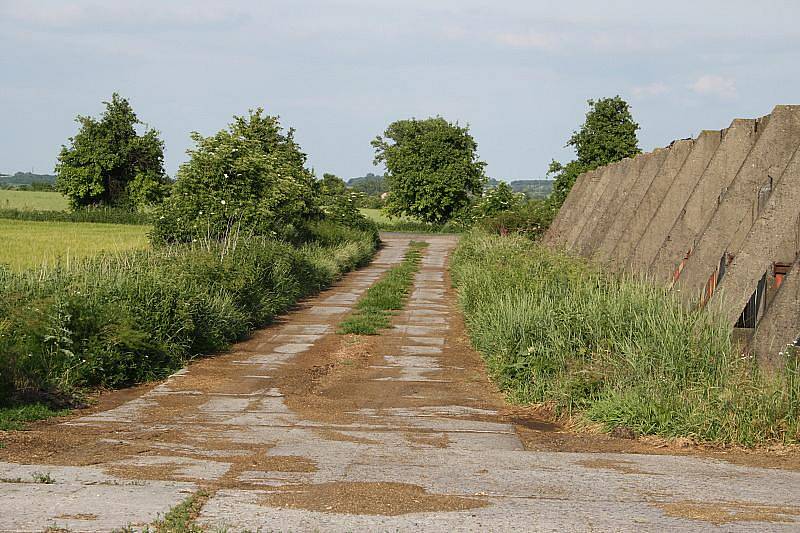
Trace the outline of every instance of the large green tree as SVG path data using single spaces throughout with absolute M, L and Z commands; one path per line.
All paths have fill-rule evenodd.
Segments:
M 556 177 L 551 198 L 556 208 L 561 205 L 580 174 L 640 153 L 636 132 L 640 128 L 633 118 L 628 103 L 619 96 L 588 101 L 589 109 L 579 130 L 574 131 L 567 144 L 575 149 L 577 159 L 565 164 L 553 161 L 547 174 Z
M 477 144 L 466 127 L 451 123 L 440 116 L 423 120 L 412 119 L 397 121 L 389 125 L 384 134 L 371 142 L 376 151 L 375 164 L 385 164 L 390 192 L 386 207 L 389 213 L 395 215 L 409 215 L 427 222 L 444 223 L 469 204 L 472 196 L 481 192 L 485 179 L 484 170 L 485 164 L 478 159 Z
M 154 129 L 147 129 L 141 134 L 137 133 L 137 127 L 143 125 L 134 112 L 128 100 L 114 92 L 111 102 L 104 102 L 106 109 L 99 119 L 87 116 L 78 116 L 76 120 L 80 125 L 80 129 L 76 135 L 69 139 L 71 145 L 62 147 L 56 168 L 57 175 L 56 188 L 66 196 L 74 208 L 96 205 L 119 207 L 142 207 L 157 203 L 169 192 L 169 181 L 163 169 L 163 143 Z
M 306 156 L 295 141 L 293 129 L 284 131 L 277 117 L 267 115 L 259 108 L 244 116 L 237 116 L 228 127 L 207 138 L 195 132 L 191 135 L 197 147 L 188 151 L 190 159 L 180 167 L 172 194 L 158 210 L 153 235 L 155 242 L 184 242 L 196 239 L 222 239 L 234 232 L 250 235 L 276 235 L 287 238 L 297 237 L 306 221 L 319 215 L 316 185 L 313 175 L 305 166 Z

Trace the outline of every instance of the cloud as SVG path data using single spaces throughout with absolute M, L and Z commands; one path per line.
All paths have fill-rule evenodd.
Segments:
M 662 82 L 656 82 L 641 86 L 634 86 L 632 89 L 633 96 L 637 98 L 648 98 L 660 96 L 670 91 L 669 86 Z
M 564 35 L 548 32 L 531 31 L 527 32 L 508 32 L 500 33 L 495 36 L 495 41 L 503 45 L 518 48 L 523 48 L 553 51 L 560 49 L 566 44 L 566 39 Z
M 735 98 L 737 94 L 736 84 L 734 79 L 721 76 L 708 74 L 700 77 L 690 86 L 691 90 L 699 94 L 716 96 L 724 98 Z

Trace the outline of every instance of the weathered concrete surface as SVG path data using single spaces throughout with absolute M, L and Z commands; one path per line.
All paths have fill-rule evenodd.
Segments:
M 636 209 L 630 222 L 629 229 L 618 242 L 612 255 L 615 259 L 615 263 L 623 269 L 632 270 L 631 255 L 646 229 L 648 224 L 663 201 L 675 177 L 679 172 L 692 149 L 694 145 L 694 141 L 690 139 L 683 139 L 672 143 L 662 165 Z
M 601 192 L 598 186 L 598 194 L 593 205 L 589 205 L 585 217 L 585 221 L 578 236 L 570 249 L 576 254 L 585 255 L 586 251 L 593 249 L 592 237 L 594 230 L 621 188 L 625 177 L 633 163 L 631 157 L 609 166 L 603 178 L 606 184 Z
M 735 256 L 709 302 L 727 321 L 733 327 L 764 274 L 770 274 L 773 262 L 793 264 L 800 253 L 800 234 L 798 234 L 800 218 L 800 150 L 798 150 L 782 175 L 776 183 L 763 211 L 752 225 L 742 245 L 737 246 Z M 791 305 L 787 311 L 800 316 L 800 307 Z
M 558 213 L 543 237 L 542 242 L 548 245 L 555 246 L 563 246 L 568 232 L 581 210 L 582 206 L 595 183 L 593 180 L 596 174 L 595 170 L 581 174 L 577 177 L 576 181 Z
M 616 268 L 616 263 L 612 259 L 612 254 L 618 243 L 629 230 L 629 224 L 634 215 L 639 204 L 662 165 L 668 153 L 667 149 L 659 149 L 645 154 L 640 154 L 637 159 L 643 159 L 643 165 L 637 177 L 637 181 L 620 208 L 612 224 L 598 246 L 595 255 L 595 259 L 611 268 Z
M 588 258 L 593 255 L 607 233 L 609 228 L 616 219 L 621 207 L 629 196 L 632 189 L 635 185 L 642 169 L 648 160 L 654 156 L 650 154 L 641 154 L 630 159 L 628 164 L 624 166 L 623 174 L 616 178 L 619 182 L 608 205 L 584 240 L 584 246 L 580 253 Z
M 769 122 L 768 116 L 760 119 L 735 119 L 726 131 L 719 147 L 708 166 L 698 180 L 685 203 L 681 207 L 681 212 L 661 244 L 659 249 L 648 270 L 654 280 L 666 283 L 671 282 L 673 274 L 681 261 L 694 245 L 696 240 L 705 228 L 719 205 L 720 196 L 736 175 L 759 137 Z
M 616 163 L 591 172 L 589 175 L 590 181 L 587 185 L 587 189 L 583 200 L 579 205 L 579 211 L 580 215 L 574 218 L 568 232 L 565 234 L 564 247 L 569 250 L 574 250 L 577 242 L 588 220 L 588 216 L 596 207 L 599 200 L 602 196 L 609 183 L 612 174 L 616 174 L 615 168 L 620 164 Z
M 701 133 L 694 142 L 692 149 L 682 166 L 670 185 L 668 190 L 630 256 L 629 267 L 631 271 L 643 274 L 648 273 L 650 265 L 659 249 L 678 217 L 690 194 L 705 171 L 720 144 L 725 133 L 724 131 L 710 131 L 706 130 Z
M 751 345 L 752 351 L 759 355 L 759 363 L 764 367 L 771 369 L 783 368 L 786 364 L 787 346 L 791 345 L 800 340 L 800 293 L 800 259 L 793 264 L 790 271 L 783 281 L 780 291 L 776 294 L 774 299 L 768 306 L 762 319 L 757 326 Z
M 699 298 L 700 292 L 716 268 L 725 252 L 735 253 L 740 243 L 755 218 L 755 210 L 759 189 L 771 180 L 778 180 L 798 147 L 800 136 L 800 106 L 776 106 L 765 129 L 725 193 L 721 202 L 699 239 L 680 276 L 676 282 L 675 287 L 687 301 L 694 301 Z
M 296 530 L 561 531 L 568 530 L 661 531 L 724 531 L 796 531 L 800 517 L 800 472 L 740 466 L 707 458 L 607 453 L 563 453 L 528 451 L 524 440 L 549 435 L 548 425 L 509 410 L 488 382 L 479 357 L 468 349 L 444 267 L 456 240 L 446 236 L 413 236 L 430 242 L 408 304 L 387 334 L 362 342 L 336 336 L 335 327 L 363 291 L 404 254 L 410 236 L 390 235 L 377 261 L 305 304 L 281 323 L 262 330 L 227 354 L 198 362 L 143 395 L 113 408 L 66 422 L 42 440 L 27 438 L 27 449 L 11 446 L 0 451 L 0 458 L 25 453 L 29 464 L 0 463 L 0 531 L 33 531 L 65 526 L 77 531 L 104 531 L 128 525 L 138 528 L 169 508 L 197 486 L 211 492 L 196 521 L 210 530 Z M 52 485 L 9 482 L 15 477 L 28 479 L 34 471 L 50 472 L 56 480 Z M 554 439 L 569 439 L 569 433 L 556 433 Z

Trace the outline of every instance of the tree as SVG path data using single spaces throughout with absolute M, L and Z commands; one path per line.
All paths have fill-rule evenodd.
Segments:
M 477 144 L 466 127 L 450 123 L 440 116 L 423 120 L 414 119 L 397 121 L 389 125 L 383 136 L 379 136 L 371 143 L 376 152 L 374 164 L 385 163 L 390 192 L 386 208 L 389 213 L 395 215 L 409 215 L 430 223 L 445 223 L 460 210 L 469 205 L 471 196 L 480 193 L 485 180 L 484 171 L 485 164 L 478 159 Z
M 185 242 L 200 238 L 223 239 L 233 230 L 256 235 L 277 235 L 286 238 L 296 237 L 308 219 L 319 216 L 315 181 L 312 173 L 304 167 L 306 157 L 294 140 L 292 128 L 284 132 L 278 118 L 265 115 L 263 109 L 257 108 L 244 117 L 236 116 L 229 127 L 208 138 L 196 133 L 191 134 L 197 148 L 188 151 L 190 159 L 180 167 L 172 195 L 157 212 L 153 238 L 157 242 Z
M 640 127 L 633 119 L 628 103 L 619 96 L 596 100 L 588 100 L 589 108 L 584 122 L 579 130 L 574 132 L 565 146 L 571 146 L 575 149 L 577 158 L 564 165 L 554 160 L 547 173 L 555 177 L 554 190 L 551 196 L 557 207 L 561 205 L 580 174 L 640 153 L 636 132 Z
M 120 207 L 142 207 L 158 203 L 168 193 L 170 184 L 163 167 L 163 143 L 154 129 L 147 129 L 140 136 L 135 129 L 142 124 L 126 99 L 114 92 L 111 102 L 103 102 L 107 109 L 99 119 L 80 115 L 75 119 L 80 125 L 79 133 L 69 139 L 70 147 L 63 146 L 58 157 L 56 188 L 68 198 L 73 208 L 97 205 Z

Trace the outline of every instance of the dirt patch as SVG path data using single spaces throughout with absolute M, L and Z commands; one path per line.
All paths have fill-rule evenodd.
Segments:
M 361 444 L 377 445 L 382 443 L 378 441 L 364 437 L 351 435 L 338 431 L 327 429 L 314 429 L 313 431 L 323 439 L 332 441 L 351 442 Z
M 60 519 L 83 520 L 88 521 L 98 520 L 98 515 L 91 513 L 79 513 L 77 514 L 62 514 L 55 517 L 55 518 Z
M 318 470 L 315 461 L 301 456 L 269 456 L 265 455 L 260 458 L 261 459 L 250 464 L 252 470 L 268 472 L 315 472 Z
M 329 483 L 286 486 L 275 492 L 269 494 L 260 501 L 262 505 L 281 508 L 300 509 L 325 513 L 393 516 L 412 513 L 460 511 L 484 507 L 489 504 L 486 500 L 456 496 L 430 494 L 424 488 L 417 485 L 401 483 L 351 482 L 333 482 Z
M 411 443 L 430 447 L 445 448 L 449 445 L 450 439 L 446 433 L 431 433 L 407 432 L 405 435 L 406 440 Z
M 664 511 L 668 516 L 706 522 L 716 525 L 721 525 L 738 522 L 796 523 L 796 517 L 800 516 L 800 508 L 794 507 L 759 505 L 741 502 L 709 502 L 683 501 L 681 502 L 655 504 L 655 506 Z
M 599 459 L 591 459 L 587 460 L 578 461 L 577 464 L 588 468 L 606 470 L 610 470 L 626 474 L 660 475 L 642 470 L 639 467 L 636 463 L 629 461 L 621 460 Z

